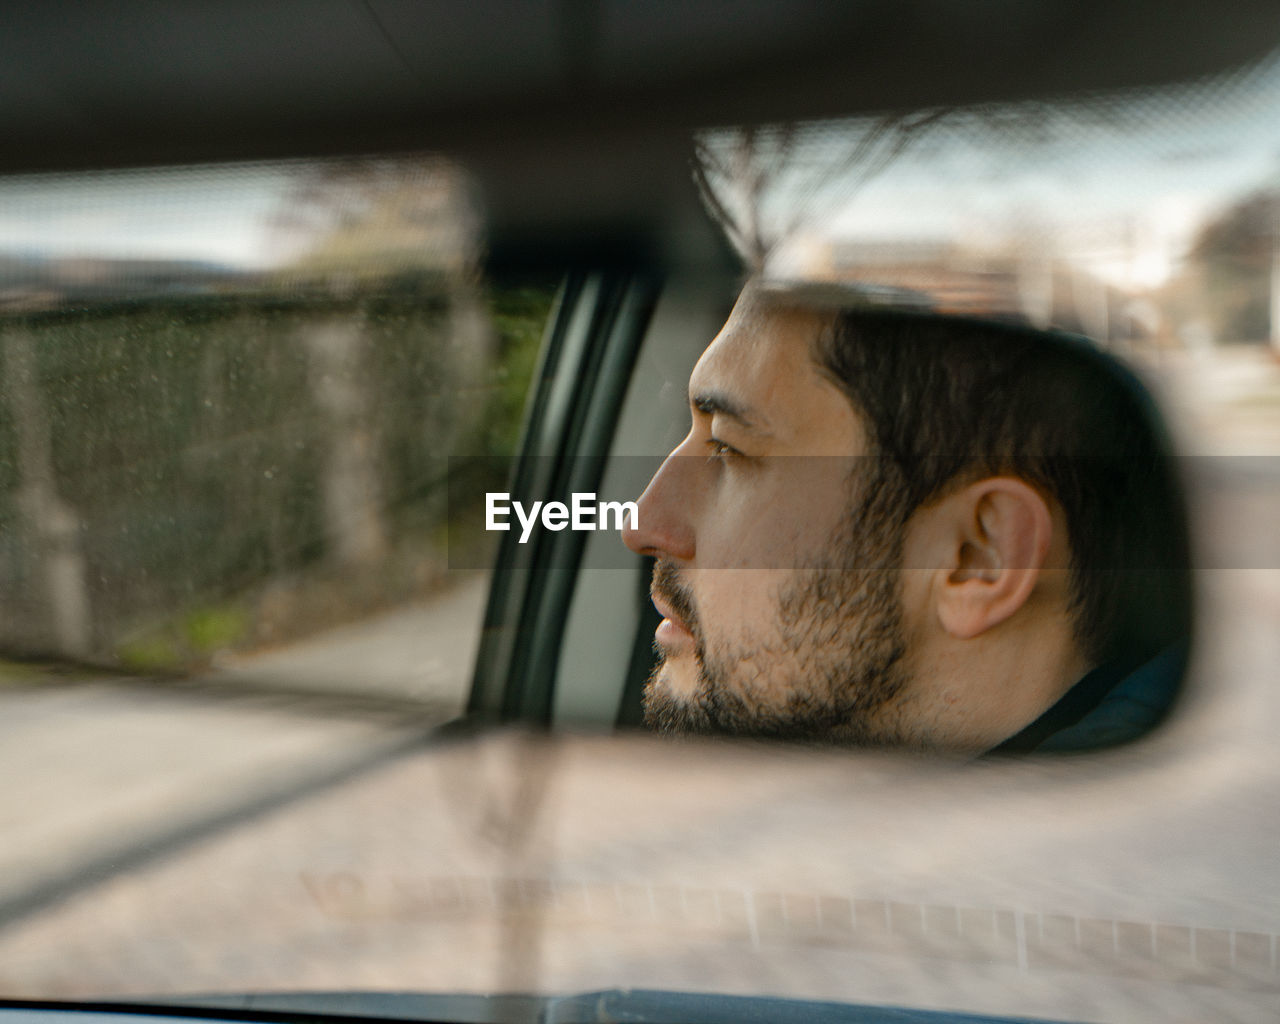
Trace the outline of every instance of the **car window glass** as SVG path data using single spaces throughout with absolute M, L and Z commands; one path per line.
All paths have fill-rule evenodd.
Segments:
M 556 284 L 554 277 L 493 283 L 482 277 L 483 226 L 472 187 L 459 167 L 435 157 L 162 169 L 16 178 L 0 182 L 5 210 L 0 273 L 0 394 L 1 649 L 10 657 L 58 658 L 136 673 L 184 674 L 218 668 L 220 680 L 434 704 L 446 715 L 463 707 L 479 630 L 491 539 L 465 520 L 470 466 L 514 453 L 534 361 Z M 296 641 L 381 615 L 383 635 L 336 646 L 299 662 Z M 450 546 L 468 551 L 476 572 L 449 574 Z M 425 634 L 451 638 L 425 651 Z
M 158 169 L 0 180 L 0 778 L 0 996 L 35 999 L 174 998 L 284 1012 L 503 1019 L 787 1011 L 775 1003 L 706 1007 L 704 992 L 858 1003 L 1049 1019 L 1266 1019 L 1277 990 L 1272 834 L 1278 537 L 1274 528 L 1280 447 L 1274 64 L 1266 63 L 1209 83 L 1131 94 L 1095 107 L 1075 101 L 704 133 L 694 142 L 712 215 L 738 245 L 741 267 L 688 273 L 677 255 L 655 267 L 504 274 L 487 265 L 482 201 L 460 167 L 432 157 Z M 1141 380 L 1173 436 L 1194 525 L 1196 624 L 1186 695 L 1165 727 L 1124 747 L 1066 759 L 921 758 L 896 751 L 571 734 L 639 725 L 659 614 L 649 596 L 655 557 L 629 550 L 614 532 L 536 528 L 528 543 L 485 527 L 488 495 L 516 489 L 521 469 L 553 500 L 579 477 L 610 501 L 634 500 L 716 395 L 689 395 L 690 376 L 753 271 L 780 295 L 849 299 L 876 322 L 1041 331 Z M 493 672 L 493 717 L 572 733 L 437 728 L 462 712 L 476 650 L 501 641 L 512 665 L 536 646 L 536 673 Z M 734 457 L 697 433 L 700 472 Z M 395 993 L 453 993 L 450 1009 Z M 649 987 L 699 993 L 666 1002 Z M 806 504 L 807 489 L 771 492 Z

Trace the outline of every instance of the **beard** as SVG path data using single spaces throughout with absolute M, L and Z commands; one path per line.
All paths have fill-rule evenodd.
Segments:
M 892 712 L 908 683 L 901 591 L 903 526 L 894 500 L 897 490 L 872 469 L 860 489 L 865 496 L 817 564 L 795 570 L 776 596 L 776 629 L 767 642 L 744 635 L 735 642 L 707 638 L 693 595 L 673 561 L 661 558 L 654 567 L 653 587 L 693 635 L 697 676 L 692 694 L 674 695 L 662 679 L 665 653 L 657 646 L 659 661 L 645 689 L 643 699 L 644 721 L 651 728 L 666 734 L 721 734 L 857 744 L 910 742 Z

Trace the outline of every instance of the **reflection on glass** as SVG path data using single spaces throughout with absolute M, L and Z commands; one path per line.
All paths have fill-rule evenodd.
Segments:
M 437 590 L 446 579 L 448 457 L 510 454 L 549 296 L 545 288 L 486 290 L 480 276 L 481 226 L 466 177 L 452 164 L 436 158 L 398 158 L 27 177 L 0 182 L 0 366 L 0 648 L 10 654 L 67 656 L 147 671 L 188 669 L 232 651 L 273 645 Z M 474 643 L 462 640 L 459 664 L 448 667 L 450 701 L 460 706 Z M 402 696 L 433 696 L 432 682 L 405 665 L 392 689 Z
M 857 282 L 869 301 L 973 315 L 1008 317 L 1083 333 L 1104 344 L 1197 352 L 1223 344 L 1280 344 L 1280 55 L 1233 74 L 1186 86 L 1076 99 L 945 109 L 856 120 L 708 131 L 698 138 L 700 184 L 711 208 L 745 258 L 766 276 Z
M 958 360 L 964 334 L 991 320 L 1081 336 L 1135 368 L 1168 413 L 1176 450 L 1186 454 L 1275 456 L 1280 450 L 1280 53 L 1257 64 L 1211 80 L 1119 94 L 885 114 L 845 121 L 714 128 L 698 135 L 695 177 L 706 205 L 757 281 L 772 282 L 776 293 L 826 294 L 850 318 L 876 309 L 965 318 L 951 325 L 922 316 L 912 330 L 956 336 L 939 350 Z M 1256 510 L 1275 501 L 1280 478 L 1275 459 L 1231 460 L 1190 458 L 1168 472 L 1188 479 L 1200 567 L 1275 567 L 1275 541 Z M 858 365 L 842 386 L 860 388 L 856 403 L 884 442 L 877 404 L 910 406 L 909 422 L 919 432 L 960 394 L 998 419 L 1025 404 L 1035 371 L 1011 374 L 973 395 L 965 374 L 951 367 L 942 386 L 916 395 L 907 382 L 883 379 L 883 368 L 909 349 L 906 331 L 883 342 L 889 353 Z M 1032 413 L 1005 450 L 1016 459 L 1024 444 L 1038 444 L 1037 415 L 1061 424 L 1092 405 L 1118 406 L 1101 385 L 1071 391 L 1070 374 L 1059 372 L 1033 404 Z M 1085 482 L 1084 509 L 1113 504 L 1119 526 L 1130 529 L 1147 514 L 1158 527 L 1181 521 L 1183 499 L 1146 513 L 1115 484 L 1097 485 L 1083 461 L 1070 477 Z M 968 450 L 977 435 L 958 427 L 932 435 L 925 447 L 889 447 L 892 458 Z M 1122 545 L 1130 555 L 1149 541 L 1176 566 L 1184 548 L 1145 526 Z M 1097 526 L 1081 532 L 1070 513 L 1073 553 L 1120 534 Z M 1138 602 L 1149 611 L 1189 601 L 1170 584 Z M 665 534 L 644 547 L 663 567 L 674 540 Z M 690 380 L 710 379 L 716 342 Z M 706 699 L 708 673 L 681 691 Z M 921 363 L 904 380 L 928 378 L 935 367 Z M 682 589 L 655 585 L 669 607 Z M 1116 566 L 1094 554 L 1089 570 Z M 1042 335 L 1046 360 L 1055 345 Z M 693 440 L 703 419 L 694 411 Z

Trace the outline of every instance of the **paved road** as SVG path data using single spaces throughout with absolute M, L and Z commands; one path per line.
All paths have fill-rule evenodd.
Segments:
M 412 714 L 359 701 L 307 700 L 222 691 L 197 683 L 182 685 L 84 679 L 5 686 L 0 694 L 0 822 L 5 841 L 0 850 L 0 921 L 18 921 L 77 891 L 197 837 L 285 803 L 392 755 L 428 726 L 451 717 L 451 710 L 424 708 Z
M 548 743 L 518 734 L 451 742 L 374 705 L 196 689 L 141 691 L 115 683 L 3 694 L 6 849 L 0 949 L 0 993 L 60 997 L 259 990 L 579 990 L 623 985 L 705 989 L 961 1008 L 1089 1020 L 1267 1020 L 1280 1000 L 1277 960 L 1280 752 L 1273 740 L 1280 717 L 1280 572 L 1216 571 L 1205 578 L 1211 616 L 1196 672 L 1202 683 L 1181 718 L 1146 749 L 1061 764 L 962 766 L 858 755 L 585 737 Z M 78 879 L 66 870 L 77 856 L 91 869 Z
M 15 923 L 104 880 L 292 802 L 395 757 L 427 731 L 462 713 L 479 633 L 487 580 L 483 574 L 467 574 L 439 596 L 290 647 L 236 660 L 202 678 L 179 683 L 81 677 L 12 666 L 0 670 L 0 824 L 6 842 L 0 848 L 0 922 Z

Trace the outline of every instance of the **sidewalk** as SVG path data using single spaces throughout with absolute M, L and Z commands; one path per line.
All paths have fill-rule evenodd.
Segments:
M 1205 353 L 1178 352 L 1165 354 L 1158 362 L 1146 364 L 1146 372 L 1157 381 L 1157 390 L 1167 405 L 1179 451 L 1183 455 L 1280 456 L 1280 364 L 1268 347 L 1253 345 L 1227 345 Z
M 206 678 L 215 683 L 233 683 L 285 691 L 412 700 L 463 710 L 468 694 L 489 586 L 488 573 L 462 574 L 454 585 L 424 602 L 402 607 L 285 647 L 258 654 L 230 656 L 219 662 Z

